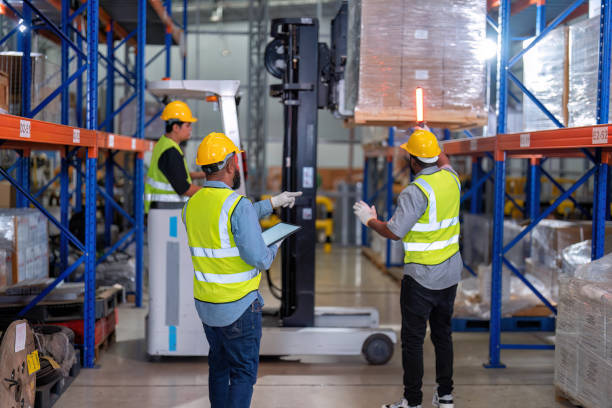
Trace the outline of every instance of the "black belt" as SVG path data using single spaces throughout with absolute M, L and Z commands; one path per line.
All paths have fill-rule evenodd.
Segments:
M 152 209 L 181 209 L 185 206 L 185 202 L 164 202 L 152 201 L 150 205 L 151 210 Z

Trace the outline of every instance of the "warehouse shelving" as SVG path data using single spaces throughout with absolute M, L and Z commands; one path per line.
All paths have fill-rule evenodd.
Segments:
M 612 146 L 608 139 L 610 127 L 596 125 L 577 128 L 563 128 L 560 122 L 510 70 L 530 49 L 555 28 L 573 16 L 585 0 L 575 0 L 546 26 L 545 22 L 546 4 L 544 0 L 537 4 L 535 36 L 529 45 L 510 58 L 511 42 L 518 39 L 510 37 L 511 0 L 500 0 L 498 22 L 487 16 L 487 22 L 498 34 L 497 87 L 497 136 L 474 137 L 469 130 L 464 131 L 466 138 L 450 140 L 448 132 L 444 134 L 443 150 L 450 156 L 470 156 L 472 160 L 470 189 L 462 193 L 461 202 L 469 200 L 469 213 L 482 212 L 484 186 L 488 181 L 494 185 L 494 196 L 491 312 L 489 326 L 489 360 L 485 367 L 501 368 L 500 353 L 502 349 L 551 349 L 555 347 L 547 344 L 501 344 L 501 295 L 502 266 L 506 265 L 555 315 L 557 309 L 503 255 L 565 200 L 571 200 L 584 215 L 589 215 L 571 195 L 580 187 L 594 177 L 592 259 L 598 259 L 603 255 L 608 188 L 608 169 Z M 385 191 L 384 201 L 387 217 L 391 217 L 393 210 L 393 129 L 389 129 L 387 147 L 365 151 L 363 200 L 372 204 Z M 597 124 L 609 123 L 610 69 L 612 47 L 611 0 L 602 0 L 601 15 L 597 100 Z M 508 89 L 510 81 L 545 114 L 559 129 L 507 134 L 506 125 L 509 96 L 518 101 L 521 100 Z M 565 188 L 541 166 L 550 157 L 566 158 L 586 157 L 594 166 L 569 188 Z M 521 206 L 506 191 L 506 162 L 509 158 L 526 160 L 528 168 L 525 205 Z M 504 210 L 506 200 L 512 201 L 531 223 L 511 242 L 503 246 Z M 546 210 L 540 208 L 541 176 L 547 178 L 561 193 Z M 387 164 L 384 177 L 372 178 L 371 168 L 379 158 L 386 158 Z M 482 169 L 485 158 L 493 163 L 492 169 L 486 172 Z M 362 245 L 368 245 L 368 234 L 365 227 L 362 232 Z M 387 269 L 390 265 L 390 241 L 387 239 Z M 476 274 L 466 265 L 469 273 Z
M 488 19 L 498 34 L 497 136 L 461 139 L 443 142 L 444 150 L 448 155 L 473 156 L 472 188 L 462 196 L 472 198 L 471 211 L 477 212 L 481 186 L 491 177 L 494 185 L 493 239 L 489 357 L 486 367 L 501 368 L 500 353 L 502 349 L 550 349 L 555 346 L 544 344 L 501 344 L 501 296 L 502 266 L 505 265 L 534 292 L 539 299 L 556 314 L 556 309 L 525 277 L 504 255 L 511 248 L 566 199 L 573 200 L 571 195 L 590 178 L 594 177 L 592 256 L 594 260 L 603 256 L 604 247 L 608 184 L 608 169 L 612 145 L 608 138 L 611 127 L 607 125 L 596 125 L 577 128 L 565 128 L 521 82 L 510 70 L 530 49 L 575 11 L 585 1 L 579 0 L 575 1 L 544 28 L 542 16 L 545 11 L 545 3 L 539 3 L 536 36 L 528 46 L 510 58 L 510 24 L 511 0 L 501 0 L 499 7 L 499 17 L 497 25 Z M 528 184 L 525 213 L 531 222 L 509 244 L 503 244 L 505 190 L 506 162 L 508 158 L 528 159 Z M 594 166 L 567 190 L 557 184 L 561 194 L 548 208 L 540 212 L 540 173 L 555 182 L 540 166 L 548 157 L 587 157 Z M 559 129 L 507 134 L 506 129 L 509 89 L 509 81 L 513 82 Z M 597 124 L 608 124 L 610 85 L 610 59 L 612 55 L 611 0 L 602 0 L 601 11 L 597 100 Z M 484 156 L 494 160 L 494 169 L 486 175 L 482 174 L 480 162 Z
M 74 11 L 70 10 L 70 1 L 61 0 L 61 28 L 56 25 L 29 0 L 24 0 L 20 13 L 7 0 L 2 1 L 26 29 L 12 30 L 2 41 L 13 35 L 19 35 L 20 50 L 27 56 L 31 51 L 31 33 L 36 27 L 32 25 L 33 17 L 44 22 L 44 28 L 53 34 L 61 44 L 61 86 L 36 108 L 32 109 L 30 97 L 31 85 L 30 59 L 24 59 L 22 66 L 22 117 L 0 114 L 0 148 L 16 150 L 20 156 L 16 164 L 7 170 L 0 168 L 0 174 L 14 185 L 18 192 L 17 207 L 35 206 L 61 231 L 60 255 L 61 273 L 55 281 L 21 311 L 20 315 L 24 314 L 81 265 L 85 265 L 84 326 L 83 365 L 91 368 L 94 363 L 94 334 L 95 266 L 116 250 L 135 242 L 136 306 L 142 306 L 143 243 L 144 229 L 144 180 L 143 153 L 152 149 L 153 142 L 144 140 L 145 120 L 145 76 L 146 0 L 138 0 L 138 26 L 131 34 L 121 29 L 114 33 L 115 24 L 101 8 L 98 0 L 89 0 Z M 30 191 L 30 154 L 32 150 L 60 150 L 62 159 L 58 177 L 60 181 L 60 221 L 53 216 L 35 199 L 57 179 L 55 178 L 35 194 Z M 132 215 L 113 200 L 114 181 L 113 176 L 116 167 L 133 181 L 134 206 Z M 137 103 L 137 133 L 132 137 L 114 134 L 112 125 L 114 117 L 134 99 Z M 105 200 L 105 253 L 96 259 L 96 200 L 98 192 Z M 85 212 L 85 242 L 80 242 L 68 229 L 70 201 L 74 193 L 74 210 Z M 61 96 L 61 125 L 30 119 L 53 99 Z M 131 222 L 132 226 L 115 244 L 110 242 L 110 221 L 115 210 Z M 133 90 L 133 94 L 117 110 L 113 105 L 116 74 L 122 77 Z M 131 73 L 126 63 L 114 57 L 117 49 L 129 43 L 136 45 L 135 69 Z M 68 126 L 69 99 L 68 86 L 75 81 L 77 86 L 76 109 L 77 127 Z M 134 153 L 134 175 L 130 174 L 112 159 L 118 151 Z M 98 119 L 98 86 L 105 82 L 107 86 L 106 119 L 100 123 Z M 102 151 L 107 155 L 103 166 L 106 170 L 105 188 L 97 186 L 98 159 Z M 100 18 L 106 22 L 107 56 L 98 51 Z M 68 242 L 83 253 L 73 265 L 68 265 Z M 69 166 L 76 168 L 76 189 L 69 192 Z M 100 60 L 106 63 L 106 78 L 99 83 L 98 73 Z M 76 57 L 77 71 L 70 73 L 70 63 Z M 81 116 L 83 100 L 86 100 L 86 119 Z M 85 184 L 85 203 L 82 207 L 82 188 Z M 115 45 L 115 34 L 123 38 Z M 84 20 L 86 34 L 81 33 Z M 84 85 L 82 76 L 85 72 L 87 77 Z M 107 132 L 97 131 L 103 127 Z M 85 172 L 81 169 L 85 161 Z

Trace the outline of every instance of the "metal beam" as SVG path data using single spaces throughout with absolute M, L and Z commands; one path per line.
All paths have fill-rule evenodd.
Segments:
M 183 30 L 175 25 L 171 17 L 164 6 L 161 0 L 148 0 L 148 2 L 157 14 L 160 19 L 170 32 L 176 44 L 181 44 L 181 38 L 183 34 Z

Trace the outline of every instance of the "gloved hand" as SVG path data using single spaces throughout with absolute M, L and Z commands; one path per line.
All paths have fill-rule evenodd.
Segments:
M 291 192 L 285 191 L 278 195 L 272 197 L 270 200 L 273 208 L 283 207 L 284 208 L 288 207 L 292 209 L 295 204 L 295 198 L 302 195 L 302 191 L 295 192 Z
M 377 215 L 376 211 L 375 206 L 370 207 L 368 204 L 363 201 L 360 201 L 355 203 L 353 207 L 354 213 L 366 227 L 368 222 L 368 221 L 372 219 L 377 219 Z

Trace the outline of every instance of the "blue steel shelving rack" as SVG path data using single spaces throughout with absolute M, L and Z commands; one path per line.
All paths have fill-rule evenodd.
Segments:
M 70 10 L 68 0 L 62 0 L 60 29 L 29 0 L 23 0 L 22 13 L 3 0 L 8 9 L 19 19 L 25 30 L 12 29 L 0 42 L 4 42 L 12 35 L 18 35 L 19 50 L 29 56 L 31 49 L 32 31 L 40 27 L 31 25 L 33 15 L 45 23 L 41 26 L 56 35 L 61 42 L 61 69 L 62 85 L 33 110 L 31 104 L 31 60 L 24 57 L 22 65 L 22 118 L 4 114 L 0 119 L 1 136 L 0 148 L 16 150 L 19 154 L 18 162 L 9 169 L 0 168 L 0 176 L 10 181 L 17 190 L 17 207 L 26 207 L 32 205 L 44 213 L 60 231 L 60 276 L 20 312 L 21 317 L 81 265 L 85 265 L 84 325 L 83 366 L 94 367 L 95 288 L 95 267 L 114 251 L 125 248 L 132 243 L 136 243 L 136 307 L 142 307 L 143 240 L 144 236 L 144 178 L 143 153 L 152 149 L 153 143 L 143 141 L 145 128 L 155 117 L 145 124 L 145 82 L 146 0 L 138 0 L 138 28 L 114 45 L 113 21 L 107 27 L 107 57 L 98 51 L 99 20 L 99 0 L 89 0 L 75 11 Z M 59 175 L 36 193 L 30 192 L 30 150 L 58 150 L 63 154 Z M 134 182 L 134 201 L 133 216 L 113 200 L 114 183 L 113 176 L 116 167 Z M 134 99 L 138 103 L 137 131 L 133 138 L 113 134 L 112 119 Z M 56 219 L 36 200 L 56 179 L 60 178 L 60 220 Z M 97 258 L 96 249 L 96 201 L 98 192 L 105 200 L 105 253 Z M 98 123 L 98 72 L 100 59 L 107 64 L 107 101 L 105 122 Z M 61 125 L 43 122 L 30 119 L 56 97 L 61 95 Z M 73 211 L 85 211 L 85 243 L 80 242 L 68 229 L 71 196 L 75 196 Z M 129 71 L 126 64 L 115 58 L 114 52 L 134 36 L 138 39 L 134 73 Z M 115 210 L 131 222 L 132 228 L 115 243 L 110 243 L 110 223 Z M 134 90 L 133 95 L 115 111 L 113 103 L 115 74 L 121 76 Z M 69 97 L 69 85 L 75 81 L 77 86 L 76 110 L 77 127 L 68 127 Z M 133 176 L 115 162 L 113 158 L 118 151 L 135 152 Z M 96 176 L 98 168 L 99 151 L 106 151 L 106 162 L 101 166 L 106 169 L 105 188 L 97 187 Z M 68 242 L 84 254 L 73 265 L 68 265 Z M 74 191 L 69 191 L 69 170 L 71 166 L 75 168 L 76 186 Z M 86 12 L 86 35 L 81 34 L 80 21 Z M 86 123 L 81 116 L 83 96 L 86 96 Z M 70 74 L 70 60 L 77 59 L 77 70 Z M 85 206 L 81 206 L 83 180 L 85 185 Z M 85 93 L 82 78 L 84 72 L 87 77 Z M 96 131 L 102 127 L 110 133 Z M 81 170 L 85 160 L 85 172 Z M 70 59 L 70 51 L 75 55 Z
M 494 186 L 493 239 L 489 360 L 485 368 L 503 368 L 499 355 L 503 349 L 551 349 L 555 346 L 544 344 L 502 344 L 501 339 L 501 296 L 502 266 L 505 265 L 531 289 L 542 302 L 556 315 L 556 309 L 524 276 L 504 255 L 562 202 L 567 199 L 572 199 L 571 194 L 591 177 L 595 178 L 593 214 L 592 260 L 603 257 L 608 184 L 608 168 L 612 144 L 608 143 L 609 126 L 594 126 L 564 129 L 561 123 L 521 82 L 510 70 L 530 49 L 575 11 L 586 0 L 576 0 L 545 27 L 544 21 L 545 5 L 540 3 L 537 10 L 536 36 L 528 46 L 511 58 L 510 18 L 511 10 L 511 0 L 500 0 L 498 24 L 488 20 L 498 33 L 497 108 L 497 137 L 459 139 L 443 143 L 445 152 L 450 155 L 469 155 L 473 156 L 472 188 L 462 196 L 471 199 L 471 211 L 478 211 L 482 185 L 491 178 Z M 507 245 L 503 245 L 504 205 L 507 196 L 505 188 L 506 160 L 511 157 L 529 159 L 526 212 L 531 222 L 524 230 Z M 549 207 L 540 213 L 540 173 L 554 181 L 540 166 L 547 157 L 573 157 L 587 157 L 594 165 L 572 186 L 566 190 L 556 183 L 562 193 Z M 510 80 L 560 129 L 517 134 L 506 134 L 506 123 Z M 610 61 L 612 54 L 612 21 L 611 0 L 601 0 L 601 15 L 597 99 L 597 124 L 609 123 Z M 494 169 L 486 175 L 482 174 L 480 162 L 484 156 L 494 161 Z

